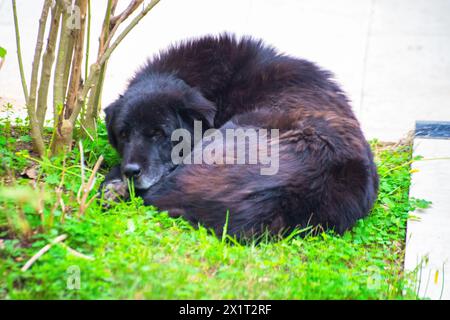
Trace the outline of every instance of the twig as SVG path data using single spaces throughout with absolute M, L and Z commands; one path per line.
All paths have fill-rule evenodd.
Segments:
M 94 81 L 97 76 L 98 71 L 99 72 L 100 68 L 99 64 L 95 63 L 90 66 L 89 74 L 81 92 L 78 93 L 78 96 L 77 103 L 69 119 L 72 123 L 75 123 L 81 110 L 84 105 L 87 96 L 92 87 L 95 85 L 95 81 Z
M 90 134 L 86 127 L 85 127 L 81 121 L 78 121 L 78 125 L 79 124 L 81 128 L 87 136 L 92 142 L 95 141 L 94 137 Z
M 108 2 L 105 15 L 103 22 L 100 38 L 99 36 L 99 44 L 98 55 L 101 55 L 105 50 L 105 45 L 108 39 L 110 28 L 110 22 L 111 16 L 114 12 L 116 8 L 118 1 L 119 0 L 108 0 Z
M 100 166 L 104 159 L 102 155 L 100 155 L 100 156 L 93 168 L 91 175 L 86 186 L 86 191 L 88 191 L 92 190 L 94 182 L 95 182 L 95 176 L 100 167 Z
M 102 65 L 105 61 L 109 59 L 109 58 L 112 53 L 126 36 L 141 20 L 142 18 L 146 16 L 146 15 L 155 5 L 159 3 L 160 0 L 152 0 L 151 3 L 146 6 L 130 23 L 122 32 L 112 44 L 106 49 L 104 54 L 100 57 L 99 61 L 99 65 Z
M 67 94 L 67 89 L 68 85 L 72 62 L 73 57 L 74 53 L 74 47 L 75 43 L 74 38 L 73 36 L 70 36 L 68 42 L 68 48 L 67 50 L 65 59 L 66 61 L 64 73 L 63 90 L 65 97 Z
M 16 38 L 17 54 L 19 66 L 20 74 L 23 90 L 25 101 L 28 101 L 28 90 L 24 72 L 23 65 L 21 50 L 20 37 L 20 36 L 17 13 L 16 2 L 15 0 L 12 0 L 13 14 L 14 18 L 15 32 Z
M 30 122 L 31 136 L 33 140 L 36 150 L 40 156 L 44 155 L 45 151 L 45 147 L 38 119 L 36 113 L 36 94 L 38 82 L 38 76 L 44 37 L 46 27 L 46 23 L 49 11 L 52 1 L 50 0 L 46 0 L 43 5 L 41 16 L 39 22 L 38 33 L 34 55 L 32 67 L 31 79 L 30 84 L 30 90 L 27 101 L 27 110 Z
M 84 255 L 84 254 L 73 249 L 64 243 L 59 244 L 68 251 L 68 252 L 77 257 L 80 258 L 88 260 L 94 260 L 94 258 L 90 256 Z
M 52 0 L 46 0 L 44 3 L 39 23 L 38 33 L 35 50 L 32 68 L 31 78 L 30 85 L 30 91 L 28 99 L 27 104 L 30 110 L 32 110 L 32 116 L 36 119 L 36 91 L 38 83 L 38 76 L 41 59 L 41 55 L 43 46 L 43 40 L 45 33 L 47 19 Z
M 137 7 L 143 3 L 143 0 L 133 0 L 129 5 L 123 12 L 116 16 L 111 17 L 111 21 L 110 24 L 113 28 L 119 24 L 123 21 L 127 19 L 137 8 Z
M 53 103 L 54 113 L 59 115 L 58 118 L 63 119 L 64 111 L 58 109 L 60 108 L 64 109 L 65 95 L 65 90 L 64 86 L 66 83 L 65 77 L 67 64 L 72 60 L 69 52 L 73 51 L 73 47 L 70 51 L 69 41 L 71 37 L 71 31 L 68 26 L 69 14 L 66 9 L 71 6 L 69 0 L 63 0 L 61 5 L 63 11 L 61 24 L 57 59 L 54 73 L 53 94 Z M 57 124 L 60 125 L 61 120 L 60 121 L 55 122 L 55 129 Z M 54 130 L 55 132 L 58 130 Z
M 84 155 L 84 151 L 83 147 L 82 140 L 79 141 L 80 157 L 81 174 L 82 184 L 84 184 L 85 176 L 85 172 Z
M 48 244 L 39 250 L 33 257 L 29 259 L 21 269 L 22 273 L 28 270 L 33 264 L 35 262 L 43 255 L 54 245 L 65 240 L 68 236 L 66 234 L 62 234 L 54 239 Z
M 65 207 L 64 202 L 62 198 L 62 195 L 65 178 L 66 168 L 66 155 L 65 153 L 63 160 L 63 169 L 61 175 L 61 180 L 59 185 L 55 189 L 55 193 L 57 198 L 54 205 L 51 210 L 51 217 L 50 226 L 53 226 L 54 214 L 58 206 L 61 206 L 62 213 L 60 218 L 60 222 L 64 224 L 65 212 Z
M 80 159 L 81 175 L 81 184 L 79 189 L 77 193 L 77 201 L 80 202 L 80 196 L 84 188 L 85 182 L 85 172 L 84 155 L 84 151 L 82 141 L 81 139 L 79 142 Z
M 130 23 L 122 32 L 112 44 L 110 47 L 108 47 L 102 55 L 100 55 L 95 63 L 91 65 L 89 75 L 87 79 L 82 91 L 79 95 L 77 104 L 69 120 L 74 124 L 82 107 L 83 106 L 87 96 L 94 85 L 103 64 L 108 60 L 112 53 L 120 43 L 126 36 L 155 5 L 159 3 L 160 0 L 154 0 L 143 9 Z
M 61 218 L 60 219 L 60 223 L 64 223 L 65 221 L 66 207 L 62 197 L 62 190 L 58 190 L 60 191 L 57 193 L 59 200 L 60 205 L 62 210 Z
M 90 45 L 90 41 L 91 21 L 91 2 L 92 1 L 88 0 L 87 23 L 86 47 L 85 56 L 85 71 L 84 78 L 86 79 L 88 75 L 89 67 L 89 61 Z
M 88 5 L 87 0 L 78 0 L 76 4 L 80 7 L 80 28 L 74 31 L 73 30 L 74 44 L 73 55 L 71 73 L 70 80 L 68 88 L 65 109 L 65 118 L 68 118 L 71 114 L 76 104 L 77 94 L 81 80 L 81 74 L 82 66 L 85 35 L 87 8 Z
M 113 27 L 107 36 L 107 38 L 106 43 L 104 47 L 107 48 L 109 47 L 112 40 L 115 34 L 121 23 L 129 17 L 137 8 L 137 7 L 143 3 L 143 0 L 133 0 L 129 5 L 122 13 L 117 16 L 112 17 L 110 21 L 110 27 Z
M 49 87 L 52 69 L 55 58 L 56 41 L 58 34 L 62 8 L 58 1 L 55 6 L 52 10 L 52 17 L 51 22 L 50 29 L 47 41 L 47 47 L 42 59 L 42 64 L 41 77 L 39 83 L 38 95 L 36 111 L 36 115 L 38 120 L 40 124 L 40 130 L 44 130 L 43 129 L 47 107 L 47 103 Z
M 84 215 L 84 214 L 86 210 L 92 202 L 93 200 L 97 195 L 95 195 L 88 201 L 89 192 L 91 191 L 95 182 L 95 178 L 97 171 L 98 171 L 103 160 L 103 156 L 101 155 L 97 161 L 94 167 L 87 183 L 83 184 L 83 188 L 82 192 L 83 194 L 80 202 L 79 215 L 78 213 L 79 216 Z
M 44 230 L 45 226 L 45 216 L 44 212 L 45 202 L 45 194 L 44 185 L 41 185 L 37 203 L 36 207 L 36 211 L 37 211 L 41 219 L 41 227 L 40 225 L 41 230 Z
M 87 102 L 83 102 L 82 106 L 84 109 L 83 119 L 82 121 L 87 133 L 90 130 L 95 132 L 95 120 L 97 117 L 97 108 L 103 84 L 104 73 L 106 68 L 106 63 L 100 66 L 100 71 L 95 73 L 95 77 L 89 82 L 95 85 L 87 87 L 89 91 L 89 99 L 86 95 Z M 104 52 L 106 47 L 106 43 L 109 38 L 110 26 L 110 17 L 114 14 L 116 7 L 118 3 L 118 0 L 108 0 L 108 2 L 105 14 L 103 21 L 101 32 L 99 39 L 99 46 L 98 50 L 97 57 L 101 56 Z

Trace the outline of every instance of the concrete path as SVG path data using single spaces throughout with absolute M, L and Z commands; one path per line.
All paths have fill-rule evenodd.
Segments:
M 382 140 L 397 140 L 413 129 L 415 120 L 450 120 L 450 18 L 450 0 L 282 0 L 278 1 L 260 0 L 162 0 L 155 8 L 128 37 L 113 55 L 108 70 L 104 93 L 104 105 L 110 103 L 124 88 L 131 75 L 146 59 L 171 43 L 189 37 L 225 31 L 235 32 L 239 35 L 248 34 L 263 38 L 269 43 L 290 54 L 309 59 L 334 72 L 337 78 L 352 99 L 354 109 L 368 138 L 378 138 Z M 0 106 L 6 101 L 11 101 L 17 106 L 23 106 L 23 100 L 15 53 L 14 31 L 10 0 L 0 0 L 0 45 L 8 49 L 9 53 L 6 63 L 0 73 Z M 21 26 L 23 51 L 26 74 L 30 72 L 38 18 L 43 0 L 17 0 Z M 93 1 L 93 35 L 98 34 L 106 1 Z M 98 43 L 93 37 L 91 57 L 95 57 Z M 120 1 L 124 6 L 128 1 Z
M 421 155 L 425 159 L 413 163 L 412 168 L 415 172 L 412 177 L 412 182 L 410 190 L 410 196 L 420 199 L 425 199 L 432 202 L 431 208 L 416 211 L 412 214 L 417 218 L 409 219 L 407 227 L 407 240 L 405 260 L 405 269 L 409 271 L 417 270 L 417 289 L 419 297 L 437 299 L 450 299 L 450 139 L 420 138 L 414 139 L 414 156 Z

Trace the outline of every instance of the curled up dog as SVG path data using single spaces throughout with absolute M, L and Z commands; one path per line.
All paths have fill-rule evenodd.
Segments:
M 122 162 L 108 174 L 103 185 L 104 190 L 114 189 L 123 195 L 127 178 L 133 181 L 137 194 L 143 198 L 145 204 L 153 205 L 173 216 L 181 216 L 195 225 L 199 223 L 221 235 L 228 214 L 227 232 L 238 237 L 257 235 L 267 230 L 273 234 L 283 234 L 297 228 L 319 225 L 342 233 L 368 214 L 377 196 L 378 177 L 370 148 L 362 133 L 345 94 L 333 80 L 331 74 L 310 62 L 281 54 L 260 41 L 249 38 L 238 39 L 226 34 L 217 37 L 209 36 L 176 44 L 150 60 L 136 74 L 123 94 L 105 110 L 109 141 L 122 157 Z

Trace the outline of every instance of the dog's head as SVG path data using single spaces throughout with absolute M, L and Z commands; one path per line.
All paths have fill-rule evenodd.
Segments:
M 172 132 L 177 129 L 183 128 L 193 132 L 194 120 L 202 121 L 202 125 L 205 130 L 212 127 L 216 110 L 214 104 L 204 98 L 199 91 L 189 86 L 181 80 L 171 76 L 148 76 L 144 79 L 133 83 L 120 98 L 105 109 L 108 134 L 109 140 L 113 147 L 117 149 L 122 158 L 121 170 L 123 175 L 133 180 L 136 189 L 148 189 L 175 168 L 176 164 L 174 164 L 171 158 L 173 143 L 171 139 Z

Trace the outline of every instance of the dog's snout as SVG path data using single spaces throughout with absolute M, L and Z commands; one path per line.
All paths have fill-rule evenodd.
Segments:
M 135 163 L 125 164 L 123 171 L 124 175 L 128 178 L 134 178 L 138 177 L 141 173 L 141 167 L 137 164 Z

